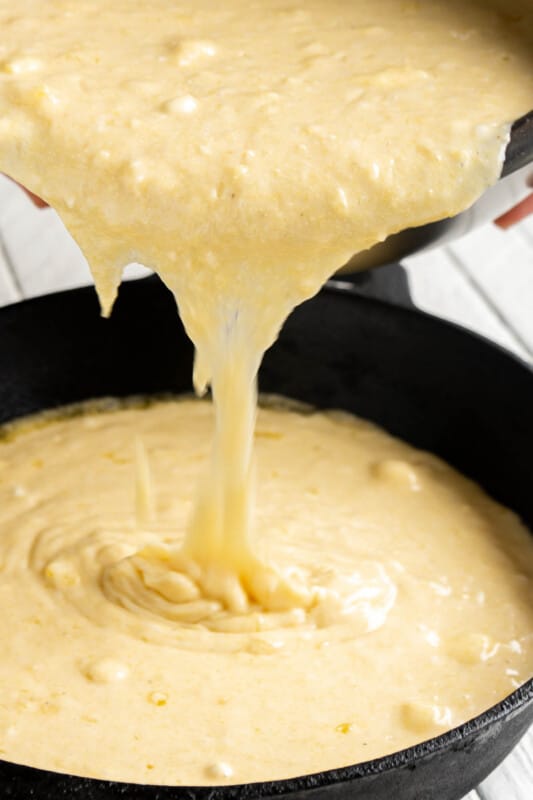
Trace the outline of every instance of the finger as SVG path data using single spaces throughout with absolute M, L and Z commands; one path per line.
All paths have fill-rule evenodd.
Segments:
M 30 191 L 21 186 L 25 192 L 37 208 L 45 208 L 48 204 L 39 197 Z
M 513 208 L 495 220 L 495 224 L 500 228 L 505 230 L 513 226 L 533 213 L 533 193 L 532 193 Z
M 29 190 L 20 184 L 15 181 L 12 181 L 23 190 L 37 208 L 44 208 L 49 205 L 39 197 Z

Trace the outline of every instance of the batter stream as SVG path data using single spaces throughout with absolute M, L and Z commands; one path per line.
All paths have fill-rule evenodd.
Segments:
M 443 466 L 352 420 L 271 409 L 263 412 L 265 437 L 259 437 L 258 521 L 252 525 L 255 378 L 260 361 L 292 307 L 309 297 L 351 256 L 399 230 L 454 214 L 471 204 L 499 175 L 511 122 L 530 109 L 533 92 L 533 7 L 528 1 L 274 0 L 107 2 L 100 0 L 0 0 L 0 168 L 55 206 L 90 261 L 105 314 L 110 312 L 124 265 L 135 260 L 154 268 L 175 294 L 182 318 L 196 348 L 195 385 L 200 394 L 211 385 L 215 411 L 213 453 L 207 456 L 209 406 L 191 401 L 84 416 L 27 428 L 6 442 L 0 550 L 4 553 L 2 641 L 7 651 L 0 673 L 13 695 L 1 706 L 5 758 L 76 773 L 158 783 L 212 783 L 282 777 L 349 763 L 420 740 L 479 711 L 531 675 L 531 543 L 518 521 Z M 391 698 L 383 702 L 385 674 Z

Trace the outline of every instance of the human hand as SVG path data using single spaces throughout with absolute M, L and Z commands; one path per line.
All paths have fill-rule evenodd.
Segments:
M 24 190 L 32 202 L 34 206 L 37 206 L 37 208 L 48 208 L 48 203 L 46 203 L 39 197 L 28 189 L 25 189 L 23 185 L 20 189 L 24 189 Z
M 23 190 L 37 208 L 43 208 L 48 207 L 48 204 L 39 197 L 26 188 L 21 186 Z M 21 184 L 16 184 L 19 185 Z
M 30 191 L 21 186 L 25 192 L 30 199 L 37 208 L 43 208 L 48 207 L 48 204 L 39 197 Z
M 533 193 L 530 194 L 510 210 L 502 215 L 494 221 L 497 226 L 504 230 L 505 230 L 513 226 L 533 213 Z M 528 177 L 527 185 L 533 188 L 533 173 Z
M 26 194 L 37 208 L 45 208 L 49 205 L 39 197 L 33 193 L 29 190 L 17 183 L 17 184 Z

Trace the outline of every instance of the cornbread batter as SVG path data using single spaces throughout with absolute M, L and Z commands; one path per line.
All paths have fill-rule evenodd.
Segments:
M 110 310 L 124 264 L 135 259 L 156 269 L 176 295 L 182 318 L 197 350 L 195 385 L 200 392 L 211 383 L 217 416 L 212 465 L 205 476 L 180 563 L 190 578 L 191 562 L 203 568 L 203 594 L 238 610 L 248 596 L 277 611 L 312 602 L 312 592 L 281 580 L 275 569 L 257 561 L 249 532 L 255 375 L 264 350 L 271 344 L 290 309 L 318 290 L 325 279 L 354 253 L 400 229 L 455 213 L 471 203 L 499 174 L 510 122 L 529 109 L 533 92 L 533 8 L 526 0 L 459 3 L 454 0 L 426 3 L 397 0 L 298 0 L 235 0 L 223 6 L 212 1 L 139 3 L 86 0 L 24 0 L 16 5 L 0 0 L 0 24 L 5 34 L 0 49 L 0 167 L 55 206 L 86 253 L 106 312 Z
M 0 747 L 4 758 L 58 770 L 132 781 L 189 785 L 288 777 L 378 756 L 437 734 L 485 710 L 531 676 L 533 661 L 533 542 L 517 518 L 433 456 L 422 453 L 347 415 L 301 412 L 274 406 L 259 410 L 255 440 L 258 453 L 257 537 L 260 554 L 309 585 L 321 587 L 314 609 L 268 612 L 252 604 L 243 614 L 230 614 L 223 606 L 209 608 L 176 574 L 151 567 L 150 552 L 183 537 L 197 480 L 209 462 L 210 404 L 195 399 L 94 413 L 20 428 L 0 445 L 0 622 L 1 660 Z M 145 502 L 138 502 L 147 466 L 152 482 L 147 496 L 154 517 L 143 520 Z M 188 614 L 176 599 L 189 591 Z
M 291 308 L 313 294 L 350 256 L 395 232 L 461 211 L 498 177 L 511 121 L 530 109 L 533 92 L 533 8 L 527 0 L 404 2 L 400 0 L 233 0 L 229 3 L 113 0 L 0 0 L 0 168 L 55 206 L 89 259 L 105 313 L 110 311 L 124 265 L 134 259 L 154 268 L 175 294 L 182 318 L 197 350 L 194 382 L 199 393 L 211 384 L 216 414 L 213 456 L 197 458 L 202 436 L 179 439 L 206 406 L 118 413 L 92 430 L 81 420 L 62 423 L 68 431 L 54 461 L 53 425 L 10 442 L 9 477 L 18 446 L 27 455 L 32 436 L 44 436 L 38 487 L 11 499 L 0 535 L 14 579 L 1 585 L 14 609 L 1 639 L 9 650 L 7 685 L 27 674 L 38 695 L 18 719 L 26 689 L 19 685 L 6 719 L 7 757 L 78 772 L 172 783 L 282 777 L 382 753 L 451 725 L 487 704 L 531 673 L 526 605 L 529 577 L 516 577 L 512 554 L 481 558 L 500 524 L 527 548 L 527 539 L 515 520 L 485 500 L 471 531 L 477 571 L 496 569 L 504 612 L 466 624 L 471 564 L 434 578 L 436 602 L 447 605 L 441 632 L 424 602 L 424 619 L 400 629 L 399 618 L 408 619 L 410 581 L 427 583 L 430 566 L 399 558 L 418 525 L 424 535 L 434 515 L 412 499 L 424 497 L 417 471 L 387 456 L 374 475 L 368 464 L 380 435 L 348 437 L 354 445 L 344 460 L 336 453 L 352 423 L 273 412 L 287 442 L 291 424 L 302 438 L 270 468 L 288 472 L 279 507 L 258 521 L 262 550 L 252 536 L 251 507 L 256 368 Z M 411 672 L 413 648 L 406 651 L 404 683 L 381 713 L 366 707 L 354 661 L 376 678 L 417 634 L 445 660 L 472 661 L 458 678 L 445 670 L 432 690 L 433 670 Z M 91 441 L 101 435 L 110 453 L 133 447 L 136 457 L 135 537 L 125 497 L 106 501 L 112 486 Z M 314 487 L 321 502 L 303 504 L 296 463 L 317 423 L 318 453 L 330 447 L 332 463 L 320 457 Z M 328 483 L 353 462 L 392 510 L 379 522 L 365 522 L 366 483 L 354 479 L 339 497 Z M 151 424 L 174 459 L 160 480 L 151 474 L 151 448 L 132 434 Z M 438 545 L 446 550 L 457 534 L 453 516 L 471 513 L 442 480 L 433 487 L 449 500 Z M 43 737 L 33 711 L 51 708 L 59 738 Z M 204 463 L 199 496 L 186 521 L 195 464 Z M 41 621 L 30 629 L 14 635 L 15 613 Z M 355 718 L 337 720 L 351 686 Z M 151 483 L 170 501 L 166 511 L 155 504 Z M 55 638 L 57 646 L 44 666 L 39 660 Z M 291 550 L 280 533 L 292 524 Z M 29 563 L 21 562 L 20 542 L 29 548 Z M 311 568 L 309 557 L 321 564 L 332 561 L 325 571 Z M 299 512 L 308 507 L 315 510 L 303 523 Z M 75 739 L 76 752 L 57 744 Z M 336 502 L 322 501 L 331 489 Z

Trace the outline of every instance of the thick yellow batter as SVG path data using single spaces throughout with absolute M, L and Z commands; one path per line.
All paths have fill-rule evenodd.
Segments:
M 287 613 L 266 613 L 258 607 L 233 616 L 190 596 L 191 615 L 175 618 L 177 590 L 194 592 L 134 553 L 183 539 L 196 482 L 208 463 L 212 410 L 207 402 L 189 400 L 87 415 L 24 428 L 0 445 L 0 622 L 1 660 L 0 748 L 4 758 L 64 771 L 132 781 L 177 784 L 237 782 L 293 776 L 378 756 L 437 734 L 489 707 L 531 676 L 533 661 L 533 542 L 516 517 L 490 500 L 477 488 L 434 457 L 414 450 L 365 423 L 344 415 L 296 412 L 274 407 L 259 411 L 256 435 L 258 460 L 257 532 L 260 554 L 322 590 L 309 613 L 299 606 Z M 139 520 L 139 475 L 149 465 L 153 519 Z
M 229 3 L 109 0 L 0 0 L 0 168 L 55 206 L 89 259 L 105 313 L 110 310 L 124 265 L 135 259 L 155 268 L 175 294 L 182 317 L 197 350 L 195 382 L 199 392 L 211 383 L 216 413 L 213 455 L 206 461 L 197 502 L 184 523 L 195 461 L 189 440 L 178 446 L 162 408 L 157 422 L 187 479 L 152 481 L 159 491 L 176 493 L 165 524 L 150 489 L 150 449 L 131 435 L 152 421 L 156 412 L 139 412 L 134 426 L 119 429 L 136 453 L 136 519 L 140 528 L 153 531 L 143 548 L 131 537 L 97 558 L 92 542 L 103 538 L 90 527 L 80 540 L 78 522 L 100 514 L 110 541 L 125 528 L 125 504 L 107 518 L 105 495 L 114 488 L 77 455 L 72 466 L 38 472 L 58 501 L 45 512 L 23 492 L 24 513 L 3 525 L 0 542 L 38 538 L 24 576 L 1 586 L 23 618 L 49 619 L 18 646 L 11 627 L 0 638 L 15 655 L 7 681 L 18 684 L 22 659 L 39 660 L 43 642 L 56 638 L 52 672 L 31 678 L 55 713 L 59 736 L 51 753 L 31 715 L 13 724 L 21 687 L 7 716 L 9 758 L 82 772 L 172 783 L 279 777 L 348 762 L 405 744 L 405 729 L 417 740 L 483 707 L 529 674 L 527 651 L 503 630 L 512 616 L 510 600 L 489 632 L 476 618 L 471 648 L 461 640 L 461 625 L 448 632 L 442 653 L 471 651 L 475 669 L 496 674 L 458 709 L 448 672 L 428 691 L 433 669 L 421 674 L 405 661 L 403 693 L 394 694 L 381 722 L 358 735 L 373 715 L 354 680 L 354 659 L 378 677 L 406 641 L 419 635 L 438 652 L 439 643 L 426 603 L 424 620 L 397 630 L 398 602 L 409 599 L 409 573 L 427 583 L 426 566 L 385 560 L 409 545 L 396 480 L 413 504 L 419 479 L 395 461 L 372 472 L 371 486 L 383 486 L 390 512 L 372 534 L 376 545 L 363 556 L 349 526 L 364 527 L 365 483 L 352 482 L 336 503 L 321 505 L 330 477 L 351 469 L 352 454 L 339 456 L 347 424 L 323 422 L 333 462 L 316 472 L 317 501 L 300 494 L 298 463 L 310 418 L 294 417 L 295 430 L 304 437 L 271 469 L 287 470 L 286 498 L 266 525 L 270 536 L 259 550 L 252 537 L 251 506 L 256 370 L 288 313 L 352 255 L 400 229 L 450 215 L 468 206 L 499 175 L 510 122 L 530 109 L 533 92 L 533 6 L 528 0 L 471 2 L 379 0 L 233 0 Z M 503 596 L 516 595 L 516 626 L 525 607 L 513 571 L 476 557 L 476 569 L 497 569 Z M 293 551 L 277 552 L 278 532 L 292 525 L 291 505 L 314 509 L 305 526 L 295 512 Z M 57 744 L 77 737 L 81 706 L 95 707 L 86 741 L 73 753 Z M 298 569 L 308 552 L 308 536 L 321 547 L 316 562 L 332 558 L 332 573 Z M 91 435 L 79 420 L 58 454 L 57 464 L 73 446 L 90 449 Z M 360 711 L 329 726 L 351 684 Z M 492 658 L 516 648 L 517 674 L 508 675 Z M 436 597 L 452 609 L 457 597 L 434 577 Z M 447 514 L 469 514 L 445 484 L 439 488 L 450 501 Z M 133 742 L 128 721 L 122 740 L 108 722 L 140 719 Z M 103 653 L 124 637 L 125 666 Z M 446 578 L 468 596 L 462 564 Z M 472 522 L 471 552 L 491 546 Z M 445 550 L 457 534 L 452 521 L 439 529 Z M 181 406 L 186 429 L 205 406 Z M 280 640 L 245 630 L 259 626 L 283 632 Z M 425 518 L 419 505 L 408 505 L 416 526 Z M 118 414 L 105 432 L 106 443 L 114 439 Z M 240 693 L 240 705 L 224 704 L 225 694 Z M 513 637 L 529 635 L 525 616 Z M 59 680 L 66 697 L 49 699 Z M 212 701 L 220 679 L 221 711 Z M 354 446 L 354 470 L 365 454 Z M 162 699 L 172 685 L 175 706 Z M 355 494 L 361 503 L 343 517 Z M 455 686 L 473 675 L 470 664 Z M 72 524 L 71 503 L 82 505 Z M 227 757 L 235 776 L 218 764 Z M 291 425 L 280 417 L 285 441 Z M 487 635 L 502 645 L 493 651 Z M 187 484 L 186 504 L 178 495 Z M 467 620 L 462 606 L 455 619 Z M 79 647 L 78 663 L 68 662 Z
M 211 383 L 217 414 L 213 458 L 202 487 L 185 546 L 186 556 L 203 569 L 202 592 L 237 609 L 246 595 L 277 611 L 302 600 L 300 589 L 257 560 L 250 537 L 250 506 L 256 371 L 264 350 L 271 344 L 290 309 L 310 295 L 354 253 L 400 229 L 463 210 L 499 173 L 510 122 L 529 109 L 533 92 L 533 6 L 526 0 L 484 2 L 376 0 L 256 0 L 177 2 L 166 0 L 133 4 L 124 0 L 22 0 L 14 9 L 11 0 L 0 0 L 0 24 L 5 32 L 0 52 L 0 167 L 55 206 L 89 258 L 105 311 L 110 309 L 123 266 L 134 258 L 155 268 L 175 293 L 184 323 L 198 350 L 194 379 L 199 392 Z

